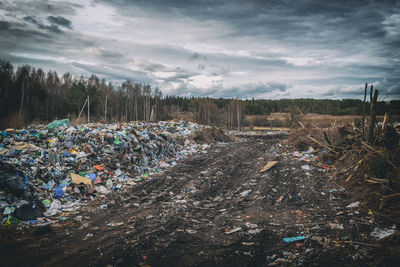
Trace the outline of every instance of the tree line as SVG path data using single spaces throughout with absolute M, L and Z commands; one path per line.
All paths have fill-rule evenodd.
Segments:
M 361 115 L 363 104 L 362 100 L 352 99 L 333 100 L 325 99 L 282 99 L 278 100 L 256 99 L 230 99 L 224 98 L 164 96 L 159 88 L 128 80 L 120 84 L 114 84 L 93 74 L 89 77 L 77 77 L 69 73 L 61 75 L 54 71 L 45 72 L 40 68 L 36 68 L 29 65 L 22 65 L 15 67 L 7 61 L 0 61 L 0 127 L 19 127 L 30 122 L 47 122 L 57 119 L 65 118 L 76 119 L 81 112 L 85 103 L 89 104 L 90 121 L 119 122 L 136 120 L 153 121 L 181 118 L 183 114 L 187 114 L 187 118 L 197 122 L 211 125 L 224 126 L 228 128 L 240 127 L 245 115 L 266 115 L 277 112 L 287 112 L 295 105 L 303 114 L 310 113 L 340 115 Z M 376 107 L 376 114 L 381 115 L 388 111 L 398 114 L 400 109 L 400 100 L 378 101 Z
M 0 126 L 5 127 L 14 124 L 28 123 L 34 121 L 47 122 L 57 118 L 77 118 L 88 98 L 90 99 L 88 104 L 92 120 L 105 122 L 118 121 L 145 120 L 156 119 L 157 113 L 156 106 L 162 107 L 159 103 L 162 98 L 162 92 L 157 87 L 153 88 L 149 84 L 136 83 L 128 80 L 119 85 L 114 84 L 98 77 L 94 74 L 87 78 L 82 76 L 76 77 L 69 73 L 60 75 L 55 71 L 46 72 L 28 65 L 22 65 L 15 68 L 12 64 L 6 61 L 0 61 Z

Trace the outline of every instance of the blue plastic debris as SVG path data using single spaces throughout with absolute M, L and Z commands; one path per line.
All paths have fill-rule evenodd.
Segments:
M 93 183 L 96 179 L 97 175 L 93 173 L 89 173 L 91 174 L 86 174 L 85 178 L 86 176 L 86 178 L 90 178 Z
M 283 238 L 283 241 L 287 243 L 298 241 L 303 240 L 307 238 L 307 236 L 296 236 L 298 237 Z
M 63 196 L 64 196 L 65 193 L 61 187 L 55 187 L 54 189 L 53 187 L 54 196 L 55 198 L 59 198 Z

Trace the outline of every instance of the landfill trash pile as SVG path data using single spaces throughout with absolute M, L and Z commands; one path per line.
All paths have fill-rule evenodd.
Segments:
M 197 145 L 192 139 L 196 132 L 203 130 L 204 126 L 184 121 L 161 121 L 157 123 L 144 123 L 140 122 L 120 124 L 103 124 L 93 123 L 76 126 L 71 126 L 68 120 L 59 120 L 46 125 L 31 126 L 26 129 L 6 129 L 0 133 L 0 200 L 3 225 L 19 223 L 21 221 L 31 224 L 41 225 L 61 221 L 67 219 L 58 215 L 64 212 L 77 210 L 86 200 L 134 185 L 144 180 L 148 180 L 153 173 L 159 173 L 172 166 L 176 165 L 186 156 L 200 151 L 206 154 L 207 144 Z

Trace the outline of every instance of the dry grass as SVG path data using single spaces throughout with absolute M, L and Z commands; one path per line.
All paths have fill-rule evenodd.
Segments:
M 348 115 L 328 115 L 314 114 L 310 113 L 302 116 L 301 120 L 304 126 L 308 128 L 318 127 L 319 128 L 325 128 L 334 127 L 340 125 L 346 125 L 358 121 L 362 121 L 362 116 Z M 289 114 L 287 113 L 273 113 L 269 115 L 249 115 L 245 116 L 245 121 L 249 124 L 247 125 L 254 129 L 260 127 L 275 127 L 284 128 L 289 126 L 289 120 L 288 122 Z M 391 117 L 392 121 L 400 121 L 400 115 L 392 115 Z M 377 122 L 383 121 L 383 116 L 377 116 Z

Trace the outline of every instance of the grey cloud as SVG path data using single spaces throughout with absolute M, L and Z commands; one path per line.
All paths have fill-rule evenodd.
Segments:
M 69 15 L 75 14 L 76 8 L 82 8 L 83 6 L 75 3 L 71 3 L 67 1 L 60 1 L 38 0 L 13 0 L 11 1 L 5 1 L 0 7 L 2 9 L 13 13 L 26 14 L 33 14 L 37 15 L 41 14 L 64 15 L 68 14 Z
M 0 31 L 4 30 L 8 30 L 10 26 L 10 23 L 6 21 L 0 21 Z
M 99 49 L 100 55 L 103 59 L 107 60 L 112 61 L 120 60 L 124 58 L 124 55 L 118 52 L 105 49 Z
M 342 96 L 342 98 L 361 98 L 364 93 L 364 84 L 360 83 L 359 82 L 359 86 L 355 86 L 350 90 L 344 86 L 340 86 L 329 90 L 322 94 L 324 96 L 330 96 L 328 97 L 337 96 Z M 394 98 L 400 98 L 400 85 L 398 80 L 396 84 L 381 83 L 383 82 L 379 81 L 377 82 L 369 82 L 369 87 L 372 83 L 375 89 L 379 90 L 380 97 L 387 98 L 385 97 Z
M 340 95 L 344 96 L 344 98 L 351 96 L 352 97 L 358 96 L 358 99 L 362 94 L 362 87 L 360 84 L 360 87 L 355 89 L 349 90 L 343 87 L 339 87 L 331 89 L 322 94 L 324 96 L 333 96 Z
M 15 46 L 17 46 L 21 44 L 19 42 L 25 39 L 30 39 L 30 40 L 34 39 L 38 40 L 42 38 L 46 38 L 50 36 L 45 33 L 43 33 L 26 27 L 21 23 L 17 23 L 4 21 L 0 21 L 0 31 L 1 35 L 5 37 L 0 44 L 0 48 L 4 43 L 9 43 L 11 42 L 15 44 Z
M 24 20 L 27 22 L 29 22 L 37 25 L 38 24 L 39 24 L 38 20 L 33 16 L 24 16 L 23 19 Z
M 92 65 L 85 64 L 79 63 L 72 63 L 72 65 L 76 67 L 89 73 L 93 73 L 103 78 L 111 79 L 115 81 L 116 80 L 120 82 L 127 80 L 133 80 L 144 83 L 149 83 L 153 80 L 145 73 L 140 71 L 134 71 L 126 69 L 113 65 L 108 66 L 105 69 L 104 66 Z
M 37 17 L 33 16 L 26 16 L 22 18 L 24 21 L 29 22 L 35 25 L 40 29 L 46 30 L 53 33 L 60 33 L 62 32 L 57 25 L 53 24 L 47 25 L 41 22 Z
M 161 79 L 165 82 L 180 82 L 185 81 L 189 79 L 193 76 L 197 75 L 197 73 L 192 73 L 180 72 L 168 78 L 165 78 Z
M 284 84 L 278 83 L 264 83 L 260 82 L 260 83 L 247 84 L 243 85 L 240 87 L 233 87 L 222 90 L 219 94 L 219 96 L 224 97 L 237 96 L 243 98 L 259 98 L 264 96 L 269 93 L 276 91 L 283 92 L 287 91 L 291 86 L 291 85 Z
M 207 60 L 207 56 L 201 54 L 197 52 L 194 52 L 193 54 L 189 56 L 189 60 Z
M 166 70 L 166 68 L 164 65 L 148 61 L 149 60 L 133 60 L 134 64 L 142 69 L 146 71 L 153 72 L 157 71 Z
M 62 26 L 72 29 L 72 25 L 71 21 L 61 16 L 48 16 L 47 18 L 49 22 Z
M 388 95 L 395 95 L 399 97 L 400 97 L 400 84 L 398 84 L 400 83 L 396 84 L 390 87 L 386 90 L 384 92 Z
M 216 93 L 220 90 L 217 88 L 209 88 L 206 90 L 192 86 L 191 86 L 186 83 L 182 81 L 181 80 L 172 92 L 173 95 L 185 96 L 188 97 L 216 97 Z
M 179 84 L 173 92 L 173 94 L 182 96 L 211 97 L 236 98 L 237 97 L 245 99 L 265 97 L 266 94 L 272 93 L 277 91 L 281 93 L 285 93 L 292 86 L 278 83 L 256 83 L 246 84 L 239 87 L 235 86 L 229 87 L 216 86 L 205 90 L 191 86 L 182 81 Z

